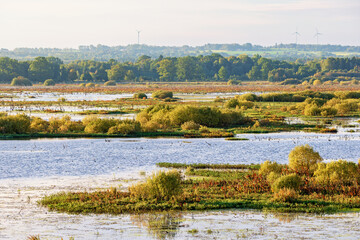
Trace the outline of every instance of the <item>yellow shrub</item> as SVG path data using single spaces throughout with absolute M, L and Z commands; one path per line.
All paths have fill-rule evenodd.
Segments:
M 313 148 L 306 144 L 307 145 L 297 146 L 289 153 L 289 167 L 293 170 L 301 174 L 307 174 L 307 173 L 311 174 L 316 170 L 317 166 L 317 164 L 323 160 L 319 154 L 319 153 L 314 151 Z
M 301 177 L 294 173 L 293 174 L 285 175 L 278 178 L 271 186 L 273 192 L 278 192 L 279 190 L 284 188 L 298 190 L 301 183 Z
M 348 185 L 353 183 L 360 179 L 359 171 L 359 167 L 355 163 L 346 161 L 344 160 L 339 160 L 337 161 L 332 161 L 329 163 L 320 163 L 319 162 L 317 170 L 313 173 L 317 181 L 324 184 L 328 184 L 330 183 Z
M 151 177 L 147 179 L 146 183 L 141 183 L 131 186 L 129 189 L 131 196 L 132 196 L 138 199 L 147 199 L 168 200 L 182 193 L 181 187 L 182 177 L 179 171 L 175 170 L 170 171 L 166 172 L 161 171 L 155 174 Z

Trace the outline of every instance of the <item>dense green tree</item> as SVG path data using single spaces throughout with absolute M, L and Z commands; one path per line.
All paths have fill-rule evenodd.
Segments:
M 54 77 L 54 68 L 53 64 L 48 61 L 45 57 L 38 57 L 33 61 L 32 61 L 29 67 L 29 79 L 35 82 L 43 82 L 47 79 L 50 79 Z
M 126 72 L 126 69 L 120 64 L 115 64 L 117 65 L 113 65 L 109 71 L 108 69 L 108 79 L 111 80 L 120 81 L 124 80 Z
M 162 81 L 172 81 L 175 79 L 176 75 L 176 69 L 175 65 L 173 61 L 169 59 L 164 59 L 159 62 L 158 63 L 159 67 L 158 67 L 157 71 L 159 75 L 159 79 Z
M 226 80 L 228 76 L 228 72 L 224 66 L 223 66 L 219 69 L 218 76 L 220 80 Z

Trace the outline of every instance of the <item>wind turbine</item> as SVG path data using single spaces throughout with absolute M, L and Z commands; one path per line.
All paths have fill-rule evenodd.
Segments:
M 294 35 L 295 33 L 295 37 L 296 39 L 295 44 L 297 45 L 298 40 L 298 36 L 300 36 L 300 32 L 299 34 L 297 27 L 296 30 L 297 31 L 292 34 Z
M 317 46 L 319 43 L 318 39 L 319 41 L 319 35 L 321 35 L 323 34 L 319 32 L 317 28 L 316 29 L 316 34 L 313 36 L 316 37 L 317 41 Z
M 138 35 L 138 44 L 140 44 L 140 35 L 141 31 L 140 30 L 136 30 Z

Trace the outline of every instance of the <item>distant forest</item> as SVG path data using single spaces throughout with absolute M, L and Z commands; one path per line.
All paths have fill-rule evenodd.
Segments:
M 360 57 L 340 58 L 331 57 L 324 59 L 320 59 L 304 61 L 298 60 L 294 62 L 267 58 L 256 55 L 252 56 L 244 55 L 226 57 L 215 53 L 208 55 L 177 57 L 161 57 L 154 58 L 144 55 L 133 61 L 121 62 L 113 59 L 106 61 L 84 60 L 78 60 L 67 63 L 56 57 L 37 57 L 33 60 L 21 61 L 5 57 L 0 57 L 0 83 L 9 84 L 16 77 L 27 78 L 34 83 L 41 83 L 48 79 L 52 79 L 57 83 L 71 83 L 75 81 L 102 82 L 113 80 L 119 83 L 124 82 L 134 82 L 157 81 L 169 82 L 180 81 L 245 81 L 267 80 L 273 82 L 281 82 L 285 84 L 298 84 L 305 81 L 311 83 L 318 79 L 322 82 L 331 81 L 352 81 L 356 84 L 360 78 Z
M 76 60 L 85 60 L 108 61 L 112 59 L 119 61 L 136 61 L 141 55 L 146 55 L 152 58 L 157 58 L 161 55 L 165 57 L 180 57 L 187 56 L 210 55 L 214 53 L 218 53 L 224 56 L 237 56 L 240 54 L 246 54 L 250 56 L 260 54 L 264 57 L 281 60 L 287 60 L 294 61 L 299 58 L 304 59 L 310 59 L 332 57 L 339 57 L 360 56 L 360 46 L 323 45 L 299 44 L 278 44 L 267 47 L 247 43 L 245 44 L 209 44 L 194 47 L 190 46 L 173 47 L 169 46 L 152 46 L 135 44 L 126 46 L 116 46 L 112 47 L 103 45 L 92 46 L 81 46 L 77 49 L 40 48 L 17 48 L 13 50 L 0 49 L 0 56 L 13 58 L 20 60 L 31 60 L 38 56 L 47 57 L 53 56 L 61 59 L 67 63 Z

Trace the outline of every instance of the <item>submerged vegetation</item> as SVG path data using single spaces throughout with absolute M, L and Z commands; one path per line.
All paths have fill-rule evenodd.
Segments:
M 283 165 L 267 161 L 260 165 L 194 164 L 159 163 L 158 166 L 182 169 L 187 171 L 173 170 L 166 172 L 161 171 L 148 178 L 145 183 L 141 182 L 129 187 L 129 191 L 123 192 L 113 188 L 106 191 L 71 193 L 60 193 L 44 197 L 39 203 L 53 210 L 71 213 L 109 213 L 116 214 L 128 212 L 132 213 L 148 211 L 169 210 L 198 210 L 231 208 L 254 209 L 281 212 L 303 212 L 328 213 L 340 211 L 360 211 L 360 165 L 342 160 L 323 163 L 321 157 L 309 145 L 295 147 L 289 154 L 289 165 Z

